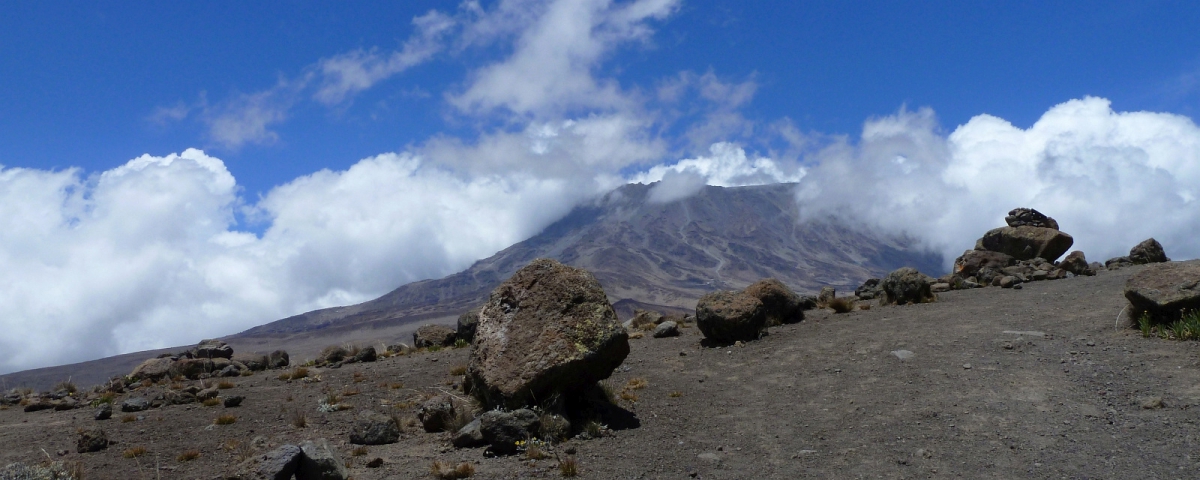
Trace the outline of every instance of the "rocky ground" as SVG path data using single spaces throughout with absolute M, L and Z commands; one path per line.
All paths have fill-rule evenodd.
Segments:
M 1200 432 L 1195 413 L 1200 405 L 1200 343 L 1144 338 L 1137 329 L 1116 327 L 1125 279 L 1145 267 L 1131 267 L 1094 276 L 1024 284 L 1022 290 L 987 288 L 940 293 L 937 303 L 894 307 L 874 307 L 845 314 L 811 310 L 803 323 L 773 327 L 768 337 L 736 347 L 702 348 L 697 328 L 686 328 L 682 337 L 631 339 L 631 353 L 610 381 L 618 389 L 639 378 L 647 383 L 621 403 L 639 423 L 593 440 L 570 440 L 549 449 L 561 458 L 574 449 L 581 478 L 907 478 L 939 476 L 1057 478 L 1194 478 L 1200 475 Z M 279 370 L 235 378 L 221 396 L 245 396 L 240 407 L 173 405 L 96 421 L 91 408 L 24 413 L 19 406 L 0 410 L 0 463 L 58 461 L 81 466 L 85 478 L 224 478 L 243 457 L 281 445 L 324 437 L 332 443 L 354 479 L 429 478 L 433 462 L 472 463 L 475 478 L 554 478 L 560 475 L 556 458 L 486 457 L 483 449 L 453 449 L 447 433 L 424 433 L 413 419 L 398 443 L 361 448 L 348 442 L 355 412 L 367 409 L 415 417 L 414 399 L 424 394 L 455 391 L 470 348 L 411 354 L 333 369 L 310 368 L 311 381 L 278 379 Z M 77 429 L 100 426 L 115 443 L 101 452 L 76 454 Z M 319 413 L 318 401 L 334 393 L 353 409 Z M 148 397 L 171 386 L 165 384 L 124 394 Z M 231 425 L 214 425 L 217 416 L 234 415 Z M 146 453 L 128 458 L 124 454 L 140 448 Z M 189 450 L 199 454 L 192 460 L 180 459 Z M 306 426 L 295 426 L 302 413 Z M 383 465 L 367 467 L 377 457 Z

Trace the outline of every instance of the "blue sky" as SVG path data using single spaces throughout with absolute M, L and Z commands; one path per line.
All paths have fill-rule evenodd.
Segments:
M 797 200 L 806 216 L 838 215 L 870 228 L 913 236 L 950 261 L 1014 206 L 1031 206 L 1056 217 L 1093 261 L 1119 255 L 1139 240 L 1155 235 L 1176 259 L 1200 256 L 1193 234 L 1200 229 L 1200 132 L 1194 121 L 1200 111 L 1200 8 L 1184 2 L 772 2 L 660 0 L 504 0 L 496 1 L 368 3 L 136 2 L 30 2 L 7 5 L 0 29 L 0 323 L 10 334 L 0 341 L 0 373 L 224 335 L 307 310 L 364 301 L 410 281 L 445 276 L 537 232 L 576 206 L 628 181 L 661 181 L 652 197 L 663 203 L 685 197 L 703 186 L 798 182 Z M 65 345 L 53 351 L 29 347 L 49 341 Z

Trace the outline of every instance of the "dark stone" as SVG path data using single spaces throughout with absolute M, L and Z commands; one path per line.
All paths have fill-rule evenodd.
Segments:
M 373 346 L 369 346 L 360 348 L 358 353 L 354 357 L 355 362 L 375 362 L 377 359 L 377 352 Z
M 144 411 L 150 408 L 150 403 L 146 398 L 140 397 L 132 397 L 122 402 L 121 407 L 121 411 L 127 413 Z
M 1131 259 L 1127 256 L 1122 256 L 1120 257 L 1116 257 L 1106 260 L 1105 265 L 1105 270 L 1117 270 L 1121 268 L 1130 266 L 1134 265 Z
M 756 298 L 741 291 L 719 291 L 707 294 L 700 298 L 696 308 L 697 326 L 706 337 L 714 341 L 725 343 L 754 340 L 766 335 L 768 326 L 763 303 Z
M 349 356 L 349 352 L 346 348 L 339 346 L 329 346 L 322 350 L 316 359 L 316 363 L 321 364 L 328 364 L 341 362 Z
M 560 394 L 572 394 L 609 376 L 629 353 L 628 335 L 620 323 L 599 282 L 589 272 L 546 259 L 538 259 L 518 271 L 493 291 L 488 302 L 481 310 L 467 374 L 468 390 L 487 407 L 520 408 Z
M 344 480 L 348 477 L 345 466 L 339 457 L 335 449 L 330 447 L 324 437 L 313 441 L 305 441 L 300 446 L 302 454 L 295 473 L 296 480 Z
M 992 283 L 993 278 L 1001 275 L 1002 269 L 1016 264 L 1017 260 L 1008 254 L 983 250 L 968 250 L 955 260 L 952 273 L 966 279 L 975 277 L 975 282 L 987 285 Z
M 1024 226 L 1017 227 L 1002 227 L 988 231 L 982 238 L 977 241 L 976 250 L 984 250 L 1004 253 L 1020 260 L 1027 260 L 1039 257 L 1050 260 L 1055 260 L 1067 251 L 1073 243 L 1073 238 L 1069 235 L 1058 230 L 1044 227 Z
M 877 278 L 866 279 L 862 285 L 855 289 L 855 296 L 863 300 L 869 300 L 877 298 L 882 294 L 882 290 L 880 286 L 881 279 Z
M 191 352 L 195 358 L 206 359 L 213 359 L 218 358 L 231 359 L 233 355 L 233 351 L 232 347 L 221 341 L 212 339 L 207 339 L 200 342 Z
M 777 279 L 770 278 L 761 280 L 750 285 L 743 290 L 746 294 L 758 299 L 763 305 L 768 325 L 773 325 L 797 323 L 804 319 L 800 296 Z
M 85 453 L 101 451 L 108 447 L 109 442 L 105 433 L 102 429 L 94 427 L 80 430 L 76 449 L 78 453 Z
M 493 453 L 501 455 L 510 455 L 518 452 L 516 442 L 525 440 L 536 435 L 540 425 L 539 416 L 530 409 L 519 409 L 509 412 L 495 410 L 484 413 L 480 418 L 480 431 L 483 439 L 490 447 Z
M 224 408 L 232 408 L 239 407 L 244 399 L 244 397 L 239 395 L 235 395 L 233 396 L 223 397 L 223 404 Z
M 390 417 L 368 410 L 364 410 L 359 413 L 354 422 L 350 435 L 350 443 L 364 445 L 380 445 L 398 442 L 400 432 L 396 421 Z
M 1167 262 L 1171 260 L 1166 256 L 1163 248 L 1161 244 L 1153 238 L 1150 238 L 1141 242 L 1130 250 L 1129 259 L 1135 265 Z
M 1070 272 L 1076 275 L 1095 275 L 1096 273 L 1089 265 L 1083 252 L 1078 250 L 1070 253 L 1060 262 L 1059 267 L 1066 271 Z
M 476 418 L 456 432 L 452 439 L 452 444 L 458 448 L 466 448 L 482 446 L 487 444 L 483 437 L 481 430 L 481 418 Z
M 1052 218 L 1045 215 L 1033 209 L 1027 208 L 1017 208 L 1010 211 L 1005 219 L 1006 223 L 1011 227 L 1029 226 L 1036 227 L 1042 227 L 1057 230 L 1059 229 L 1058 223 Z
M 450 425 L 452 425 L 460 409 L 469 407 L 458 402 L 452 397 L 445 395 L 439 395 L 424 402 L 418 412 L 417 416 L 423 427 L 426 432 L 437 432 L 446 431 Z
M 482 307 L 476 307 L 460 315 L 457 320 L 456 331 L 456 338 L 469 343 L 473 342 L 479 320 L 479 313 Z
M 289 480 L 293 478 L 304 455 L 300 447 L 293 445 L 282 445 L 274 450 L 256 456 L 245 461 L 238 469 L 240 474 L 236 478 L 247 480 Z
M 881 288 L 884 293 L 884 301 L 889 304 L 900 304 L 923 303 L 935 301 L 936 299 L 931 290 L 932 278 L 925 275 L 910 267 L 903 267 L 888 274 L 881 282 Z
M 111 418 L 112 414 L 112 407 L 111 403 L 102 403 L 97 409 L 94 415 L 94 420 L 106 420 Z
M 417 348 L 426 348 L 434 346 L 444 347 L 453 345 L 456 338 L 456 332 L 452 329 L 443 325 L 425 325 L 417 329 L 413 334 L 414 346 Z
M 275 350 L 268 355 L 268 362 L 269 368 L 275 369 L 282 368 L 289 366 L 290 361 L 288 353 L 283 350 Z
M 249 353 L 240 353 L 234 355 L 233 360 L 242 364 L 248 369 L 252 371 L 263 371 L 270 367 L 270 361 L 268 356 L 263 354 Z

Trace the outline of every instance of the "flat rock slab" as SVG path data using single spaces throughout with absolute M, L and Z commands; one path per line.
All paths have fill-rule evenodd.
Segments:
M 1160 323 L 1172 322 L 1180 318 L 1184 312 L 1200 310 L 1200 259 L 1182 262 L 1173 262 L 1153 264 L 1134 274 L 1127 280 L 1123 294 L 1133 307 L 1133 319 L 1140 318 L 1143 313 L 1149 313 L 1154 321 Z

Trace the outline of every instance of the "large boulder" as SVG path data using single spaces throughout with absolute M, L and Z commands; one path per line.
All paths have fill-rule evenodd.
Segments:
M 201 375 L 210 373 L 214 371 L 214 363 L 211 359 L 203 358 L 182 358 L 173 362 L 169 370 L 169 374 L 172 378 L 178 376 L 190 379 L 198 379 Z
M 1124 292 L 1133 309 L 1133 318 L 1139 318 L 1144 313 L 1148 314 L 1155 323 L 1168 323 L 1179 319 L 1185 312 L 1200 311 L 1200 259 L 1183 262 L 1160 263 L 1149 266 L 1133 275 L 1127 280 Z
M 438 395 L 424 402 L 418 412 L 417 417 L 426 432 L 435 432 L 448 431 L 460 414 L 469 414 L 470 406 L 454 397 L 449 395 Z
M 329 364 L 345 361 L 349 355 L 349 351 L 345 347 L 334 345 L 326 347 L 320 352 L 315 360 L 317 364 Z
M 773 278 L 767 278 L 754 283 L 743 289 L 746 294 L 758 299 L 763 305 L 768 325 L 775 325 L 795 323 L 802 321 L 804 317 L 800 296 L 778 280 Z
M 139 381 L 145 379 L 156 381 L 169 375 L 175 360 L 169 357 L 161 357 L 146 360 L 133 369 L 130 375 L 131 380 Z
M 456 334 L 455 330 L 443 325 L 424 325 L 416 330 L 413 334 L 414 346 L 417 348 L 437 346 L 441 347 L 453 345 L 456 339 Z
M 297 466 L 295 474 L 296 480 L 343 480 L 347 478 L 346 469 L 335 448 L 330 447 L 326 439 L 320 438 L 314 441 L 305 441 L 299 446 L 302 452 L 301 458 Z
M 855 290 L 855 296 L 862 300 L 869 300 L 877 298 L 883 294 L 882 290 L 880 286 L 881 279 L 877 278 L 872 278 L 867 280 L 857 288 Z
M 953 273 L 964 279 L 975 277 L 977 282 L 985 285 L 990 284 L 993 278 L 1001 274 L 1002 269 L 1016 264 L 1016 259 L 1005 253 L 982 250 L 968 250 L 954 261 Z
M 628 335 L 620 323 L 599 282 L 589 272 L 547 259 L 537 259 L 521 269 L 494 290 L 481 310 L 473 349 L 470 356 L 467 379 L 471 392 L 487 407 L 520 408 L 562 393 L 578 392 L 600 380 L 608 378 L 629 353 Z
M 350 442 L 359 445 L 380 445 L 394 443 L 398 441 L 400 433 L 399 427 L 395 420 L 391 417 L 368 410 L 364 410 L 359 413 L 354 422 L 350 435 Z
M 1005 219 L 1006 223 L 1011 227 L 1029 226 L 1036 227 L 1050 228 L 1055 230 L 1059 229 L 1058 223 L 1053 219 L 1033 209 L 1027 208 L 1017 208 L 1010 211 Z
M 293 445 L 282 445 L 274 450 L 251 457 L 238 466 L 237 473 L 233 478 L 249 480 L 288 480 L 293 478 L 304 455 L 300 447 Z
M 1039 257 L 1053 261 L 1068 251 L 1073 244 L 1073 238 L 1067 234 L 1052 228 L 1030 226 L 1002 227 L 988 231 L 977 243 L 975 250 L 984 250 L 1004 253 L 1020 260 L 1029 260 Z
M 191 350 L 192 356 L 196 358 L 209 358 L 207 359 L 219 358 L 230 359 L 233 355 L 233 348 L 222 341 L 211 339 L 207 339 L 201 341 L 196 347 Z
M 290 360 L 288 353 L 283 350 L 275 350 L 268 355 L 269 368 L 274 369 L 283 368 L 289 366 Z
M 725 343 L 754 340 L 766 335 L 768 324 L 765 308 L 762 302 L 753 296 L 741 291 L 720 291 L 703 295 L 696 304 L 696 325 L 706 337 L 714 341 Z
M 1153 238 L 1150 238 L 1141 242 L 1131 249 L 1128 257 L 1131 263 L 1136 265 L 1167 262 L 1171 260 L 1166 256 L 1163 248 L 1161 244 Z
M 255 353 L 237 353 L 232 358 L 233 361 L 241 363 L 248 369 L 252 371 L 261 371 L 267 369 L 270 364 L 269 358 L 267 355 Z
M 903 267 L 888 274 L 880 283 L 885 296 L 884 301 L 889 304 L 899 304 L 922 303 L 930 302 L 936 299 L 931 290 L 931 285 L 935 280 L 910 267 Z
M 474 308 L 458 317 L 455 333 L 457 339 L 470 343 L 474 342 L 474 338 L 479 319 L 480 308 Z
M 1075 275 L 1085 275 L 1089 276 L 1097 274 L 1090 266 L 1083 252 L 1078 250 L 1070 253 L 1060 262 L 1059 267 L 1063 270 L 1071 273 Z

